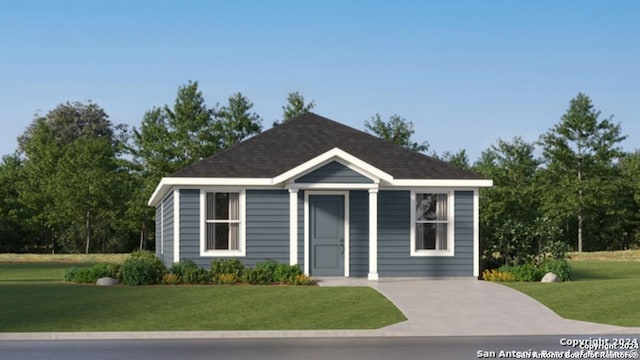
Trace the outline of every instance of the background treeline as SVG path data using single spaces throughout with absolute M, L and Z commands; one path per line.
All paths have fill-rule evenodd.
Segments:
M 92 102 L 62 104 L 43 115 L 38 115 L 19 138 L 18 148 L 14 154 L 4 156 L 0 165 L 0 252 L 129 252 L 136 249 L 152 249 L 154 242 L 154 210 L 147 206 L 147 201 L 161 178 L 193 162 L 216 153 L 262 131 L 263 119 L 252 110 L 253 103 L 241 93 L 232 94 L 224 104 L 207 105 L 196 81 L 179 87 L 174 105 L 157 106 L 146 112 L 139 127 L 129 129 L 124 125 L 112 123 L 104 110 Z M 624 153 L 619 144 L 625 139 L 620 126 L 610 118 L 602 118 L 587 95 L 577 94 L 558 123 L 535 142 L 528 142 L 519 137 L 508 140 L 499 140 L 471 164 L 465 150 L 438 154 L 429 151 L 429 143 L 413 142 L 413 123 L 395 114 L 386 121 L 377 114 L 363 124 L 366 130 L 382 138 L 473 171 L 494 180 L 494 187 L 481 190 L 481 246 L 486 265 L 519 262 L 536 254 L 566 248 L 590 250 L 622 249 L 637 245 L 639 223 L 640 152 Z M 274 126 L 313 108 L 313 101 L 307 103 L 302 95 L 295 91 L 289 95 L 282 109 L 282 117 L 273 121 Z

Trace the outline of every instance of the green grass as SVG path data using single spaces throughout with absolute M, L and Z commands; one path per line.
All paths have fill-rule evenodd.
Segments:
M 508 286 L 518 290 L 538 300 L 564 318 L 621 326 L 640 327 L 640 314 L 638 307 L 640 296 L 640 261 L 608 261 L 583 260 L 571 262 L 573 276 L 573 281 L 547 284 L 539 283 L 504 283 Z
M 15 264 L 0 264 L 0 332 L 98 331 L 254 330 L 353 329 L 372 329 L 382 327 L 406 320 L 402 313 L 390 302 L 376 291 L 368 287 L 345 287 L 341 288 L 276 286 L 196 286 L 100 287 L 59 282 L 68 264 Z
M 130 254 L 24 254 L 0 253 L 0 263 L 70 263 L 74 264 L 85 263 L 116 263 L 121 264 Z

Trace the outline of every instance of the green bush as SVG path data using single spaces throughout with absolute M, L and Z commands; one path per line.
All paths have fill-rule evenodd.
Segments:
M 171 268 L 170 267 L 170 272 L 177 275 L 182 278 L 189 269 L 196 269 L 199 267 L 192 260 L 186 259 L 173 264 Z
M 211 282 L 211 274 L 206 270 L 200 268 L 196 266 L 195 268 L 190 267 L 185 270 L 182 276 L 182 282 L 186 284 L 205 284 Z
M 95 283 L 99 278 L 106 277 L 111 277 L 119 280 L 120 272 L 120 266 L 116 264 L 96 264 L 89 267 L 82 267 L 80 268 L 76 267 L 70 268 L 65 271 L 64 278 L 67 281 L 78 283 Z
M 265 268 L 254 268 L 246 268 L 241 279 L 245 282 L 254 285 L 262 285 L 271 283 L 272 278 Z
M 522 281 L 526 282 L 539 281 L 541 280 L 545 273 L 543 270 L 537 267 L 531 263 L 527 263 L 529 264 L 508 266 L 508 265 L 501 266 L 498 270 L 502 272 L 512 273 L 516 281 Z
M 148 251 L 136 251 L 128 258 L 124 262 L 121 269 L 122 273 L 122 279 L 124 284 L 133 286 L 140 285 L 148 285 L 160 283 L 166 270 L 160 259 L 155 254 Z
M 298 265 L 278 264 L 275 269 L 273 276 L 273 282 L 277 283 L 288 284 L 293 284 L 295 279 L 297 275 L 302 275 L 302 271 L 300 269 Z
M 174 273 L 165 273 L 163 276 L 162 284 L 169 285 L 177 285 L 181 283 L 181 279 L 180 276 Z
M 241 261 L 236 258 L 228 258 L 226 259 L 220 259 L 216 260 L 214 259 L 211 263 L 211 276 L 216 282 L 221 274 L 234 274 L 237 278 L 241 278 L 245 269 L 245 268 Z
M 568 261 L 564 259 L 554 259 L 556 260 L 549 259 L 551 260 L 546 260 L 542 263 L 540 267 L 544 276 L 547 272 L 551 272 L 555 274 L 559 277 L 561 281 L 567 281 L 571 279 L 571 267 Z

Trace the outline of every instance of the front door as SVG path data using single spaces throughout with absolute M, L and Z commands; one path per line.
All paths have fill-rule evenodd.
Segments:
M 309 195 L 309 223 L 310 255 L 311 275 L 316 276 L 344 276 L 344 197 L 341 195 Z

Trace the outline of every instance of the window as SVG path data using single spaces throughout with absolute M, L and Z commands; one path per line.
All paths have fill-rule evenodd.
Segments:
M 244 197 L 242 192 L 217 192 L 208 191 L 203 192 L 204 212 L 202 248 L 201 255 L 225 256 L 240 256 L 244 255 L 244 238 L 242 222 L 243 214 L 243 203 Z
M 412 208 L 413 214 L 412 218 L 411 255 L 453 255 L 453 230 L 452 223 L 453 217 L 452 207 L 450 203 L 452 195 L 448 193 L 412 193 Z

